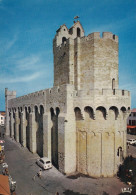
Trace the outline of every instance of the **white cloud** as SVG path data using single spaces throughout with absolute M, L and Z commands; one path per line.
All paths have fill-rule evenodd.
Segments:
M 19 70 L 23 71 L 28 70 L 36 68 L 34 67 L 38 68 L 40 63 L 40 59 L 39 56 L 31 56 L 29 57 L 23 58 L 16 61 L 17 67 Z
M 0 79 L 0 83 L 15 83 L 22 82 L 26 83 L 36 79 L 40 77 L 42 77 L 40 76 L 44 73 L 42 72 L 38 72 L 34 73 L 30 75 L 22 76 L 23 77 L 10 78 L 10 76 L 7 80 L 7 77 L 4 76 L 4 77 Z
M 6 52 L 10 49 L 11 49 L 13 45 L 14 45 L 17 40 L 17 36 L 18 38 L 17 34 L 15 35 L 14 35 L 13 39 L 9 40 L 2 40 L 1 38 L 0 43 L 1 47 L 0 48 L 0 55 L 1 55 Z

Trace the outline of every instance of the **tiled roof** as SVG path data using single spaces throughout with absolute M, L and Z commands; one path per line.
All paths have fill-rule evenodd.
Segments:
M 135 108 L 130 111 L 132 112 L 136 112 L 136 108 Z
M 5 116 L 5 111 L 0 111 L 0 114 L 4 116 Z

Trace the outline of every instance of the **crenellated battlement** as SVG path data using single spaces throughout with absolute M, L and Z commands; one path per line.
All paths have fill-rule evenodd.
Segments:
M 79 38 L 81 39 L 86 41 L 86 40 L 101 39 L 110 39 L 116 42 L 118 42 L 118 36 L 110 32 L 104 32 L 102 33 L 102 37 L 100 36 L 100 32 L 95 32 L 91 33 L 87 36 L 84 36 L 84 31 L 82 26 L 79 21 L 73 25 L 75 25 L 73 28 L 73 26 L 69 29 L 67 28 L 65 24 L 61 26 L 60 27 L 56 32 L 57 32 L 53 41 L 54 47 L 59 48 L 59 49 L 62 48 L 62 45 L 65 45 L 69 43 L 70 42 L 66 40 Z M 80 31 L 80 34 L 78 35 L 77 29 L 81 30 Z
M 30 99 L 33 98 L 42 97 L 46 95 L 46 92 L 48 89 L 44 90 L 42 90 L 32 93 L 22 96 L 16 98 L 17 101 Z M 13 100 L 14 102 L 14 99 Z
M 74 91 L 74 92 L 73 96 L 76 97 L 84 97 L 91 96 L 89 97 L 100 96 L 104 96 L 104 97 L 108 96 L 117 98 L 118 97 L 123 97 L 125 98 L 130 97 L 130 92 L 126 90 L 112 89 L 114 90 L 106 89 L 100 89 L 102 90 L 98 89 L 92 89 L 94 90 L 91 90 L 87 91 L 89 90 L 84 90 Z
M 87 36 L 84 36 L 84 31 L 79 21 L 71 28 L 69 30 L 66 25 L 62 25 L 57 31 L 53 44 L 54 60 L 54 86 L 59 86 L 65 84 L 73 84 L 75 87 L 75 89 L 81 89 L 86 88 L 90 89 L 99 88 L 107 88 L 111 89 L 114 81 L 114 88 L 118 89 L 118 36 L 117 36 L 110 32 L 103 32 L 101 37 L 100 32 L 95 32 L 91 33 Z M 101 82 L 101 78 L 106 78 L 104 79 Z M 109 72 L 110 69 L 110 74 Z
M 8 91 L 8 88 L 5 88 L 5 96 L 11 96 L 16 97 L 16 91 Z
M 78 39 L 79 39 L 83 42 L 84 41 L 94 40 L 97 39 L 106 40 L 108 39 L 113 40 L 113 41 L 118 43 L 118 36 L 110 32 L 102 32 L 102 37 L 100 36 L 100 32 L 95 32 L 91 33 L 87 36 L 81 37 L 77 37 L 73 39 L 71 38 L 73 37 L 70 37 L 63 42 L 59 45 L 57 45 L 55 39 L 54 41 L 54 45 L 57 49 L 61 50 L 65 49 L 65 47 L 69 44 L 73 44 L 75 40 L 76 41 Z
M 100 32 L 94 32 L 90 34 L 86 37 L 85 36 L 85 40 L 87 37 L 87 40 L 98 39 L 110 39 L 116 42 L 118 42 L 118 36 L 115 35 L 110 32 L 104 32 L 102 33 L 102 37 L 100 36 Z

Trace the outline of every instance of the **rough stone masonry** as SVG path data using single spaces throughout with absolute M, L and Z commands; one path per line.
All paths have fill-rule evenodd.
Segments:
M 40 157 L 45 156 L 51 159 L 53 165 L 63 173 L 70 174 L 77 172 L 89 175 L 95 177 L 110 177 L 116 174 L 118 167 L 122 162 L 126 155 L 126 120 L 130 111 L 130 106 L 131 100 L 129 91 L 118 89 L 118 37 L 109 32 L 104 32 L 101 38 L 100 33 L 96 32 L 92 33 L 84 37 L 84 30 L 80 22 L 77 20 L 69 30 L 65 24 L 61 26 L 56 32 L 53 42 L 54 64 L 54 86 L 50 89 L 41 90 L 21 97 L 16 98 L 16 92 L 5 89 L 6 111 L 6 134 L 10 136 L 27 148 L 33 153 L 38 153 Z

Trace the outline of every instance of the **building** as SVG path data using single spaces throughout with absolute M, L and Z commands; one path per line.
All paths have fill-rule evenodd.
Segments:
M 5 124 L 5 111 L 0 111 L 0 126 L 4 126 Z
M 73 23 L 73 25 L 69 30 L 65 24 L 61 26 L 56 32 L 53 42 L 54 64 L 54 86 L 50 89 L 41 90 L 21 97 L 16 98 L 16 92 L 5 90 L 6 110 L 7 115 L 6 128 L 6 134 L 9 135 L 26 147 L 32 152 L 50 158 L 54 166 L 59 169 L 62 173 L 71 174 L 77 172 L 89 175 L 94 177 L 98 177 L 102 176 L 107 177 L 113 176 L 117 171 L 119 165 L 126 156 L 126 120 L 130 112 L 130 92 L 125 90 L 118 90 L 118 37 L 109 32 L 104 32 L 101 38 L 99 32 L 94 32 L 85 37 L 83 27 L 79 21 Z
M 136 108 L 132 109 L 130 114 L 127 120 L 127 132 L 132 134 L 136 134 Z

